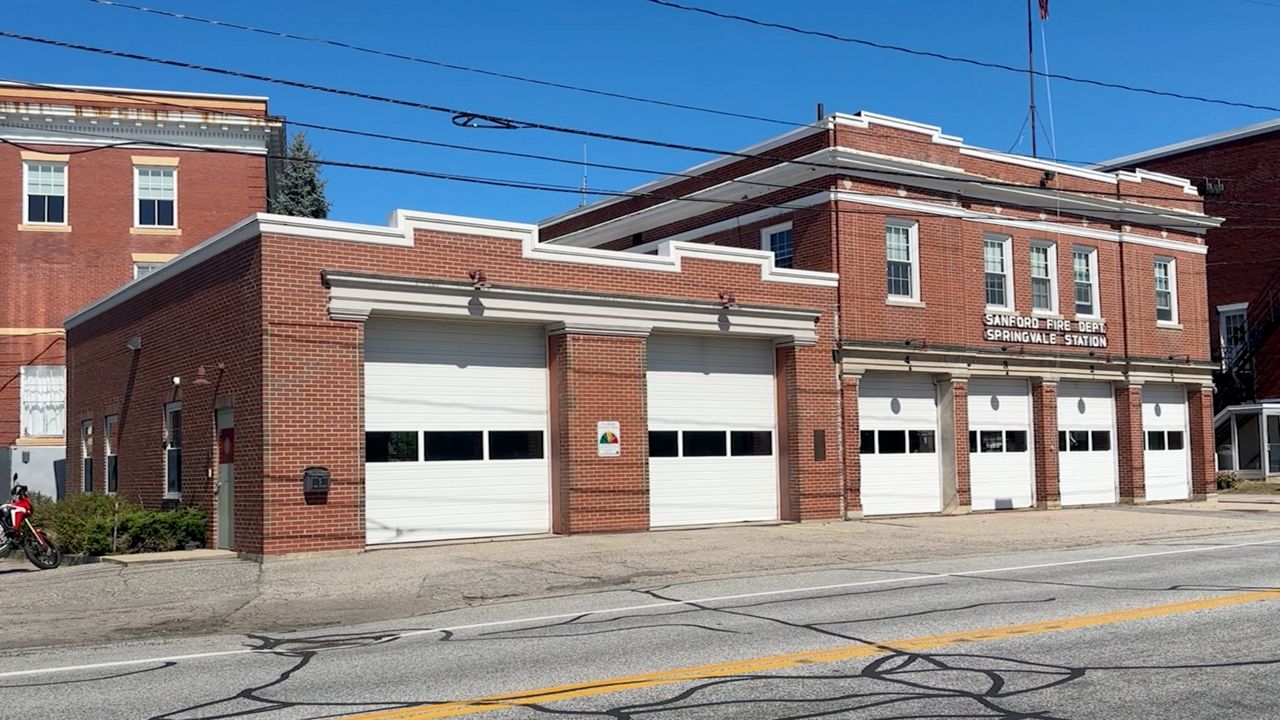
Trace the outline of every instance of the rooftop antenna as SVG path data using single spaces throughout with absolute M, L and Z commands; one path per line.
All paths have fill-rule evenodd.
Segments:
M 583 207 L 587 205 L 587 189 L 588 185 L 587 166 L 587 146 L 585 142 L 583 144 L 583 156 L 582 175 L 580 187 L 580 200 L 579 207 Z
M 1029 116 L 1032 157 L 1038 157 L 1036 120 L 1035 87 L 1033 23 L 1032 8 L 1032 0 L 1027 0 L 1027 25 L 1028 59 L 1029 105 Z M 1042 21 L 1047 20 L 1049 13 L 1049 0 L 1039 0 L 1039 13 Z

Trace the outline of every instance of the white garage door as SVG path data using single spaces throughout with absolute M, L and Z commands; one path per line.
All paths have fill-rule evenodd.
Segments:
M 1029 507 L 1034 503 L 1034 468 L 1031 444 L 1031 402 L 1029 384 L 1025 379 L 1000 379 L 974 378 L 969 383 L 968 407 L 971 507 L 975 510 L 985 510 Z
M 1187 433 L 1188 412 L 1185 388 L 1181 385 L 1149 384 L 1142 388 L 1142 406 L 1145 449 L 1144 459 L 1146 499 L 1150 501 L 1188 499 L 1190 492 L 1190 460 Z
M 647 395 L 649 420 L 650 522 L 653 527 L 748 521 L 774 520 L 778 518 L 778 476 L 776 459 L 774 353 L 772 342 L 747 339 L 670 335 L 653 335 L 647 345 Z
M 375 544 L 548 532 L 550 524 L 549 472 L 546 457 L 547 401 L 546 339 L 543 328 L 492 323 L 438 322 L 373 319 L 367 323 L 365 345 L 366 541 Z
M 859 385 L 858 410 L 860 427 L 861 501 L 865 515 L 924 513 L 940 512 L 942 503 L 939 458 L 937 447 L 938 408 L 936 386 L 931 376 L 900 373 L 866 373 Z
M 1117 501 L 1117 468 L 1114 444 L 1114 399 L 1110 382 L 1064 381 L 1058 385 L 1059 466 L 1061 505 L 1077 505 L 1113 503 Z

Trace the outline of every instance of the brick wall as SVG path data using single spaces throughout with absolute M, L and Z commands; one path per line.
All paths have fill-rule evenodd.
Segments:
M 971 508 L 972 504 L 968 434 L 969 429 L 968 414 L 968 381 L 953 379 L 950 381 L 953 403 L 953 415 L 954 441 L 951 450 L 954 454 L 956 502 L 959 510 Z
M 1189 426 L 1192 482 L 1192 498 L 1217 494 L 1216 477 L 1216 461 L 1213 426 L 1213 392 L 1211 388 L 1203 387 L 1188 387 L 1188 422 Z
M 1142 418 L 1142 386 L 1135 384 L 1119 384 L 1114 385 L 1115 417 L 1117 434 L 1116 453 L 1117 451 L 1119 497 L 1121 502 L 1134 503 L 1145 502 L 1145 441 Z
M 1061 506 L 1058 448 L 1057 383 L 1042 381 L 1032 383 L 1032 413 L 1035 455 L 1034 466 L 1036 482 L 1036 505 L 1042 509 L 1053 509 Z

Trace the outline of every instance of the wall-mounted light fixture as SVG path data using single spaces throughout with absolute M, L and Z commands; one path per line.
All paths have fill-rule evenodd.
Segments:
M 209 385 L 210 383 L 207 377 L 208 373 L 205 365 L 200 365 L 196 372 L 196 376 L 192 383 L 193 385 L 200 386 Z M 219 377 L 226 367 L 224 363 L 219 362 L 213 367 L 219 371 Z
M 142 341 L 140 336 L 135 336 L 126 341 L 125 346 L 129 351 L 134 352 L 139 351 L 142 345 Z
M 468 276 L 472 283 L 474 289 L 479 290 L 491 287 L 484 270 L 476 268 L 468 270 Z
M 736 309 L 738 306 L 735 294 L 730 291 L 720 291 L 718 294 L 719 301 L 722 308 L 727 309 Z

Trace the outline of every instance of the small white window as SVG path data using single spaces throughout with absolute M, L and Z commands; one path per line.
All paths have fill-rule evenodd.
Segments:
M 1171 325 L 1176 325 L 1178 321 L 1177 300 L 1176 262 L 1173 258 L 1163 257 L 1157 257 L 1154 262 L 1154 278 L 1156 317 L 1158 324 Z
M 40 224 L 63 225 L 67 223 L 67 167 L 65 163 L 38 162 L 25 162 L 24 167 L 24 224 Z
M 1220 342 L 1221 352 L 1224 368 L 1230 368 L 1246 347 L 1247 339 L 1247 302 L 1234 305 L 1219 306 L 1220 332 Z
M 118 489 L 118 449 L 119 415 L 109 415 L 104 418 L 104 431 L 103 435 L 104 453 L 106 464 L 106 492 L 113 495 Z
M 1098 285 L 1097 280 L 1097 253 L 1096 248 L 1086 247 L 1074 247 L 1073 252 L 1073 265 L 1075 308 L 1075 316 L 1094 317 L 1099 317 Z
M 887 270 L 887 296 L 892 299 L 915 301 L 919 301 L 918 230 L 917 222 L 905 220 L 891 219 L 886 221 L 885 232 L 885 245 Z
M 761 230 L 761 248 L 773 252 L 775 257 L 775 266 L 781 268 L 793 268 L 793 234 L 791 222 L 779 225 Z
M 983 255 L 986 304 L 988 308 L 1010 310 L 1014 307 L 1012 277 L 1010 257 L 1011 238 L 1007 236 L 984 234 Z
M 20 369 L 20 431 L 23 437 L 63 437 L 65 432 L 66 385 L 65 378 L 65 365 L 40 365 L 36 366 L 25 366 Z
M 146 276 L 159 269 L 165 263 L 155 262 L 134 262 L 134 280 L 139 279 Z
M 165 496 L 169 498 L 177 498 L 181 496 L 182 444 L 182 415 L 180 402 L 174 402 L 164 405 L 164 445 L 165 455 L 164 459 L 166 483 L 165 490 Z
M 177 227 L 176 187 L 176 168 L 168 167 L 135 167 L 135 227 Z
M 92 492 L 94 488 L 93 481 L 93 420 L 83 420 L 81 426 L 82 472 L 83 491 L 87 493 Z
M 1032 308 L 1034 312 L 1057 314 L 1058 308 L 1056 254 L 1056 245 L 1050 242 L 1032 241 L 1030 248 L 1030 265 Z

